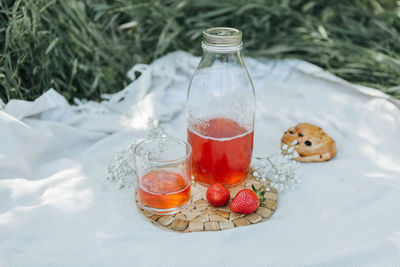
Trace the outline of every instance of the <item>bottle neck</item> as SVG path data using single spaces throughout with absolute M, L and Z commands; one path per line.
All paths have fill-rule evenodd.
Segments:
M 238 64 L 242 66 L 244 66 L 244 64 L 241 55 L 241 49 L 238 49 L 227 51 L 214 50 L 206 49 L 205 50 L 203 46 L 203 53 L 200 64 L 199 63 L 199 68 L 209 67 L 215 64 L 234 64 L 234 65 Z
M 237 44 L 239 45 L 222 46 L 218 46 L 210 45 L 204 42 L 202 42 L 202 47 L 204 52 L 205 51 L 216 53 L 229 53 L 236 52 L 241 50 L 243 46 L 243 43 Z

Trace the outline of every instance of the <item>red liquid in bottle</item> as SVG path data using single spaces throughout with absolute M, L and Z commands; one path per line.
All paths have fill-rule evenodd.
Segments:
M 253 131 L 250 132 L 233 120 L 225 118 L 215 118 L 205 122 L 200 125 L 195 125 L 188 130 L 188 141 L 192 147 L 192 172 L 195 179 L 201 183 L 210 184 L 217 182 L 221 182 L 227 185 L 233 185 L 241 183 L 246 177 L 248 173 L 251 161 L 253 145 Z
M 139 199 L 141 203 L 151 208 L 160 209 L 171 209 L 183 206 L 190 200 L 190 186 L 189 179 L 181 173 L 168 169 L 157 169 L 146 174 L 142 177 L 141 184 L 138 188 Z

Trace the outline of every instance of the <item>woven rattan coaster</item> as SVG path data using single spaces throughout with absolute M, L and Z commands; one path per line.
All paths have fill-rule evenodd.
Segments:
M 143 210 L 138 206 L 137 191 L 135 195 L 137 208 L 146 219 L 158 227 L 163 229 L 177 232 L 216 231 L 229 229 L 263 222 L 267 220 L 277 208 L 278 194 L 275 188 L 271 187 L 267 179 L 267 186 L 260 182 L 253 177 L 250 172 L 243 185 L 230 188 L 231 198 L 230 202 L 225 207 L 214 207 L 207 202 L 206 195 L 206 187 L 192 180 L 191 193 L 191 205 L 182 211 L 172 215 L 156 215 Z M 243 214 L 238 214 L 231 211 L 229 207 L 232 199 L 238 191 L 244 188 L 250 188 L 253 184 L 257 189 L 263 186 L 269 188 L 265 195 L 266 200 L 263 205 L 258 208 L 256 212 L 247 215 Z

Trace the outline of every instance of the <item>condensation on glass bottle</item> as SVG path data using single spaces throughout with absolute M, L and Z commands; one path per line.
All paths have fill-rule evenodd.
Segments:
M 242 44 L 242 31 L 233 28 L 217 27 L 204 30 L 202 43 L 203 53 L 201 60 L 193 76 L 188 90 L 187 101 L 187 121 L 188 141 L 192 147 L 192 172 L 194 177 L 198 182 L 208 185 L 218 182 L 223 183 L 228 186 L 239 184 L 246 178 L 251 163 L 253 144 L 255 105 L 255 92 L 249 75 L 241 55 Z

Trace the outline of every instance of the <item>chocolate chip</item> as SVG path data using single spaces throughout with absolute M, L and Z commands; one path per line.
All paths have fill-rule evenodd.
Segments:
M 305 145 L 310 146 L 312 145 L 312 142 L 308 140 L 306 140 L 305 143 Z
M 299 137 L 303 137 L 303 134 L 301 133 L 298 134 Z
M 293 131 L 289 131 L 290 134 L 294 134 L 294 132 Z

